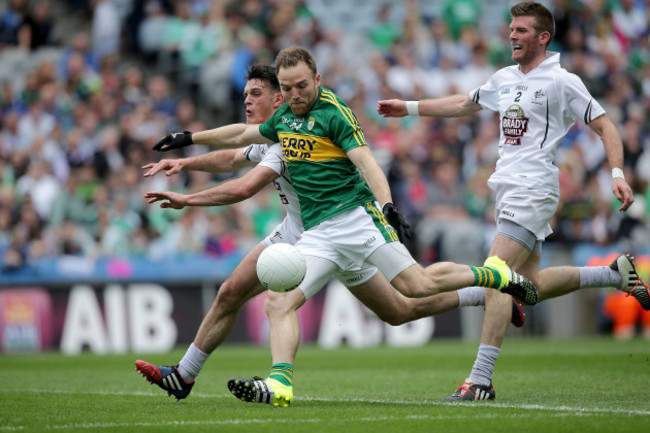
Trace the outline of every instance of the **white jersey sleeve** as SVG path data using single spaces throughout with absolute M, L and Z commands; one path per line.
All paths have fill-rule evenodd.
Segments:
M 281 147 L 278 143 L 272 145 L 260 144 L 253 144 L 244 149 L 244 153 L 247 159 L 253 162 L 257 162 L 259 165 L 270 168 L 280 176 L 284 175 L 286 171 L 286 164 L 283 157 Z
M 494 111 L 498 111 L 499 93 L 500 90 L 499 85 L 499 80 L 497 75 L 493 74 L 484 84 L 473 90 L 469 93 L 469 97 L 476 103 L 487 109 Z
M 578 119 L 588 124 L 594 119 L 605 113 L 603 107 L 593 98 L 580 78 L 576 75 L 563 70 L 564 73 L 556 78 L 556 84 L 559 91 L 559 97 L 561 101 L 561 105 L 564 109 L 564 117 L 571 119 Z
M 246 159 L 252 162 L 256 162 L 257 163 L 261 162 L 264 157 L 270 146 L 266 144 L 251 144 L 243 149 L 243 153 Z
M 303 229 L 300 208 L 300 204 L 296 193 L 293 187 L 281 147 L 280 143 L 276 143 L 271 145 L 261 144 L 254 144 L 249 146 L 244 149 L 244 153 L 247 159 L 260 165 L 271 169 L 277 173 L 279 177 L 272 183 L 278 193 L 281 202 L 287 213 L 287 223 L 293 226 L 292 230 L 298 233 L 302 233 Z

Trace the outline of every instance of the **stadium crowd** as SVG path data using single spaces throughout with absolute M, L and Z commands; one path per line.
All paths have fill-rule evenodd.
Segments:
M 396 203 L 416 228 L 416 239 L 410 247 L 422 263 L 461 256 L 466 263 L 483 261 L 494 231 L 493 201 L 486 183 L 497 158 L 498 128 L 492 113 L 457 119 L 414 118 L 382 119 L 376 113 L 377 100 L 392 98 L 414 100 L 472 90 L 499 68 L 511 64 L 508 37 L 508 2 L 468 0 L 351 2 L 343 0 L 143 0 L 77 0 L 66 2 L 11 0 L 0 2 L 0 252 L 2 273 L 21 268 L 43 256 L 78 255 L 86 257 L 144 255 L 152 258 L 191 253 L 218 255 L 249 251 L 282 218 L 281 209 L 270 190 L 246 202 L 223 208 L 195 208 L 180 212 L 145 205 L 143 193 L 152 190 L 197 191 L 225 178 L 200 172 L 143 180 L 140 166 L 160 158 L 207 151 L 198 145 L 168 155 L 151 151 L 152 145 L 169 131 L 198 131 L 232 121 L 243 121 L 242 96 L 247 67 L 254 62 L 270 62 L 279 49 L 296 43 L 314 52 L 325 86 L 334 90 L 352 107 L 389 179 Z M 628 252 L 647 247 L 650 227 L 650 4 L 635 0 L 582 2 L 557 0 L 548 3 L 557 19 L 557 34 L 551 50 L 562 52 L 562 66 L 579 75 L 618 127 L 625 145 L 625 175 L 635 192 L 636 204 L 625 214 L 618 213 L 610 191 L 611 174 L 601 142 L 583 123 L 577 124 L 558 151 L 562 196 L 549 242 L 615 244 Z M 60 11 L 89 22 L 66 36 L 52 13 L 53 3 Z

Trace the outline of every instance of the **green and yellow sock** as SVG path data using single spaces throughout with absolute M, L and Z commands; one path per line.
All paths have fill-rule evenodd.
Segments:
M 272 365 L 270 374 L 269 375 L 269 379 L 273 379 L 287 386 L 292 386 L 294 369 L 292 364 L 286 363 L 277 363 Z
M 475 277 L 474 284 L 476 286 L 486 287 L 496 289 L 500 289 L 502 281 L 500 273 L 495 269 L 488 267 L 483 266 L 479 267 L 469 266 L 473 272 Z

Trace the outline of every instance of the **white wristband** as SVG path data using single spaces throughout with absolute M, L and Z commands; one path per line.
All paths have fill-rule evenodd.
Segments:
M 624 178 L 624 173 L 622 169 L 617 167 L 613 168 L 612 169 L 612 179 L 619 178 L 625 179 Z
M 419 106 L 419 101 L 406 101 L 406 108 L 408 115 L 417 116 L 419 115 L 419 111 L 418 104 Z

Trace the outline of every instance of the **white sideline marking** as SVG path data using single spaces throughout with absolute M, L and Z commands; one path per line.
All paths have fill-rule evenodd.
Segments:
M 246 419 L 191 421 L 168 421 L 154 422 L 114 423 L 115 422 L 100 423 L 57 424 L 44 426 L 45 430 L 69 430 L 73 429 L 84 430 L 91 430 L 105 428 L 157 427 L 164 426 L 204 426 L 266 424 L 270 421 L 268 417 L 261 419 Z M 327 422 L 349 423 L 360 422 L 375 422 L 415 420 L 441 421 L 458 419 L 458 415 L 438 415 L 434 416 L 424 415 L 409 415 L 400 417 L 396 416 L 384 417 L 365 417 L 340 419 L 332 418 L 292 419 L 273 419 L 273 423 L 296 424 L 311 424 Z M 463 415 L 463 420 L 472 419 L 476 420 L 496 418 L 501 419 L 507 418 L 511 419 L 524 418 L 528 419 L 528 415 L 518 414 L 507 415 L 497 414 L 474 414 L 470 416 Z M 17 431 L 24 430 L 26 426 L 0 426 L 0 431 Z M 584 416 L 584 414 L 557 413 L 549 415 L 553 417 Z
M 561 406 L 529 405 L 521 405 L 502 403 L 498 403 L 494 401 L 483 401 L 479 403 L 448 402 L 423 400 L 412 401 L 404 400 L 358 398 L 332 398 L 322 397 L 300 396 L 296 401 L 313 401 L 350 403 L 354 402 L 361 403 L 369 403 L 403 405 L 434 406 L 457 406 L 501 408 L 563 412 L 572 412 L 576 414 L 621 414 L 645 416 L 650 415 L 650 410 L 636 410 L 612 408 L 596 408 Z M 158 398 L 165 397 L 173 400 L 172 396 L 166 396 L 163 391 L 157 392 L 132 392 L 110 391 L 87 391 L 85 392 L 75 392 L 76 394 L 95 395 L 136 396 L 150 396 Z M 230 393 L 215 394 L 192 393 L 190 398 L 223 398 L 230 399 L 234 398 Z M 21 393 L 27 392 L 47 394 L 69 394 L 69 391 L 62 390 L 33 389 L 29 390 L 20 390 Z M 4 426 L 0 426 L 1 431 Z

